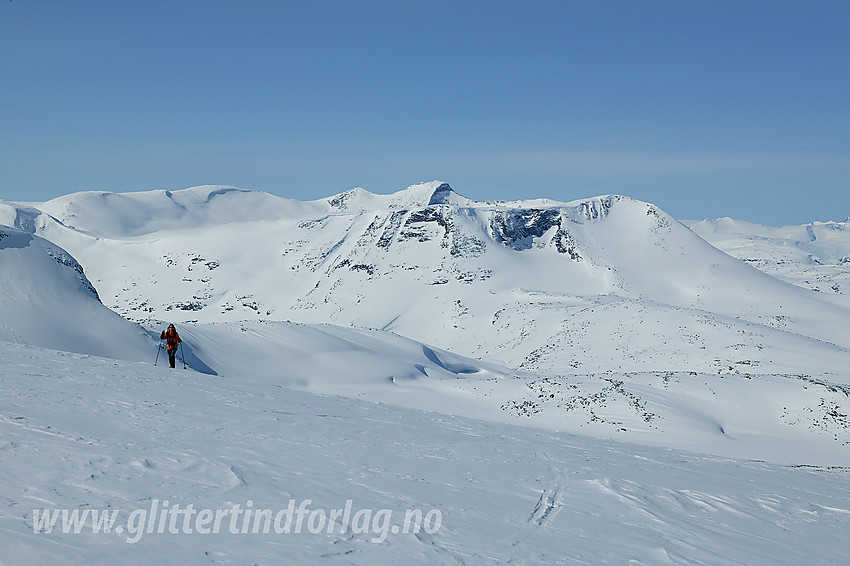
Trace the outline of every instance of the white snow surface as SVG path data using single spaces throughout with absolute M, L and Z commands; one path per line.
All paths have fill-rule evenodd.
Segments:
M 0 522 L 0 563 L 96 562 L 279 563 L 431 563 L 836 564 L 846 556 L 850 457 L 850 308 L 840 283 L 850 249 L 844 225 L 833 223 L 772 229 L 723 219 L 683 225 L 652 205 L 614 194 L 565 204 L 552 201 L 476 202 L 435 180 L 387 196 L 356 189 L 319 201 L 297 202 L 254 191 L 215 186 L 135 193 L 77 193 L 45 203 L 0 203 L 0 457 L 4 470 Z M 131 511 L 164 500 L 214 509 L 283 508 L 293 498 L 330 510 L 353 498 L 361 509 L 440 509 L 444 522 L 437 533 L 392 533 L 373 543 L 374 533 L 230 534 L 148 534 L 132 545 L 125 534 L 33 532 L 35 509 L 121 509 L 120 525 Z M 170 370 L 156 344 L 165 320 L 175 322 L 184 340 L 179 368 Z M 818 268 L 837 288 L 813 290 L 791 265 Z M 751 258 L 776 257 L 790 240 L 794 249 L 771 266 Z
M 813 222 L 805 225 L 776 227 L 759 225 L 726 218 L 685 222 L 693 231 L 721 250 L 749 264 L 774 276 L 802 287 L 811 289 L 850 306 L 850 219 L 840 222 Z
M 116 314 L 103 307 L 94 288 L 86 277 L 82 268 L 74 258 L 64 250 L 38 236 L 0 225 L 0 339 L 30 345 L 137 361 L 149 359 L 152 342 L 141 327 L 129 323 Z
M 0 505 L 0 538 L 3 564 L 115 564 L 119 563 L 200 564 L 603 564 L 840 564 L 847 558 L 850 499 L 846 468 L 789 467 L 630 444 L 298 391 L 272 380 L 222 377 L 0 342 L 2 501 Z M 355 510 L 391 510 L 393 525 L 399 526 L 407 509 L 439 510 L 442 522 L 436 533 L 390 533 L 382 540 L 381 531 L 260 532 L 241 534 L 241 521 L 231 534 L 229 518 L 217 534 L 183 530 L 181 515 L 175 520 L 176 532 L 130 532 L 132 513 L 168 503 L 173 510 L 285 510 L 290 499 L 314 512 L 342 509 L 350 499 Z M 35 510 L 117 511 L 112 531 L 94 534 L 91 514 L 79 533 L 34 532 Z

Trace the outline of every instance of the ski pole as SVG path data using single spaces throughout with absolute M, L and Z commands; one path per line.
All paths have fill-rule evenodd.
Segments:
M 154 365 L 156 366 L 158 362 L 158 358 L 161 350 L 162 348 L 162 341 L 160 340 L 159 344 L 158 344 L 156 360 Z
M 185 356 L 184 351 L 182 347 L 182 342 L 180 342 L 179 346 L 180 348 L 181 360 L 183 364 L 183 370 L 187 369 L 187 366 L 185 360 Z

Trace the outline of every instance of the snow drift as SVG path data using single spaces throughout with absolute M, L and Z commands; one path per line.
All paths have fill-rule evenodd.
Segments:
M 79 263 L 63 249 L 37 236 L 6 226 L 0 226 L 0 325 L 0 339 L 36 346 L 128 360 L 149 360 L 155 352 L 155 342 L 149 339 L 142 328 L 122 318 L 102 305 L 95 289 L 89 281 Z

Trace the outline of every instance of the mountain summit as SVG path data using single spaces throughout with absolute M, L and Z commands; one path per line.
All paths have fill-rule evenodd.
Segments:
M 352 212 L 367 210 L 392 209 L 406 209 L 438 205 L 470 206 L 476 202 L 459 195 L 446 183 L 439 181 L 415 184 L 403 190 L 387 195 L 375 194 L 358 187 L 320 201 L 327 202 L 333 211 Z

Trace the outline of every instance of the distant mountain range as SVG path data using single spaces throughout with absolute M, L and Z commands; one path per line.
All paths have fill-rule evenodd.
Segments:
M 639 432 L 647 442 L 664 430 L 666 445 L 688 446 L 693 434 L 719 435 L 725 442 L 731 429 L 781 437 L 789 426 L 828 443 L 850 444 L 850 374 L 849 230 L 846 222 L 769 229 L 726 219 L 681 223 L 655 206 L 623 196 L 607 195 L 566 203 L 544 199 L 512 202 L 469 200 L 438 180 L 382 196 L 358 188 L 321 200 L 302 202 L 232 187 L 211 186 L 132 193 L 79 192 L 44 203 L 1 203 L 0 267 L 10 286 L 17 279 L 41 311 L 35 318 L 57 332 L 26 329 L 28 301 L 19 291 L 0 291 L 4 307 L 0 338 L 60 349 L 65 332 L 94 332 L 76 351 L 105 355 L 97 336 L 129 336 L 110 341 L 125 359 L 142 359 L 163 322 L 175 322 L 192 337 L 192 367 L 225 375 L 248 371 L 276 377 L 296 357 L 299 370 L 285 381 L 321 391 L 351 394 L 355 387 L 336 377 L 309 374 L 309 359 L 323 360 L 314 369 L 331 367 L 318 344 L 335 343 L 337 352 L 356 351 L 366 338 L 381 346 L 368 352 L 411 352 L 405 370 L 369 383 L 364 396 L 437 411 L 442 400 L 467 407 L 467 415 L 511 420 L 531 417 L 533 423 L 557 428 Z M 462 398 L 403 394 L 413 377 L 441 375 L 437 391 L 462 389 Z M 151 330 L 146 342 L 136 339 L 145 332 L 104 310 L 79 310 L 75 303 L 97 304 L 95 291 L 105 306 Z M 299 330 L 285 323 L 328 324 L 353 330 Z M 26 260 L 9 242 L 33 241 Z M 382 356 L 362 358 L 367 367 Z M 305 344 L 302 355 L 291 344 Z M 761 412 L 751 410 L 772 399 Z M 75 285 L 73 294 L 57 291 Z
M 7 205 L 0 208 L 0 222 L 28 230 L 61 245 L 82 263 L 105 305 L 133 321 L 211 322 L 244 320 L 287 320 L 388 330 L 469 356 L 498 360 L 513 367 L 549 371 L 623 369 L 655 369 L 710 371 L 737 365 L 745 348 L 747 359 L 758 359 L 763 371 L 802 371 L 807 362 L 780 361 L 766 355 L 773 338 L 806 337 L 816 341 L 819 349 L 841 351 L 850 346 L 850 325 L 843 324 L 850 311 L 840 286 L 817 295 L 747 266 L 764 267 L 761 260 L 740 261 L 722 253 L 694 233 L 717 239 L 729 232 L 727 220 L 693 223 L 691 230 L 652 205 L 613 194 L 564 204 L 553 201 L 479 202 L 460 196 L 444 183 L 431 181 L 387 196 L 356 189 L 318 201 L 301 202 L 229 187 L 207 186 L 182 190 L 127 193 L 81 192 L 29 207 Z M 797 230 L 832 235 L 836 250 L 823 259 L 832 266 L 846 260 L 840 250 L 850 248 L 846 224 L 827 224 Z M 762 241 L 751 237 L 746 255 L 771 257 L 772 248 L 758 248 Z M 801 256 L 783 262 L 805 265 Z M 717 332 L 722 325 L 739 330 Z
M 776 227 L 760 225 L 726 218 L 694 222 L 683 222 L 694 232 L 719 249 L 769 274 L 799 286 L 830 295 L 842 295 L 848 300 L 843 304 L 850 305 L 850 219 L 840 222 L 813 222 L 805 225 Z

